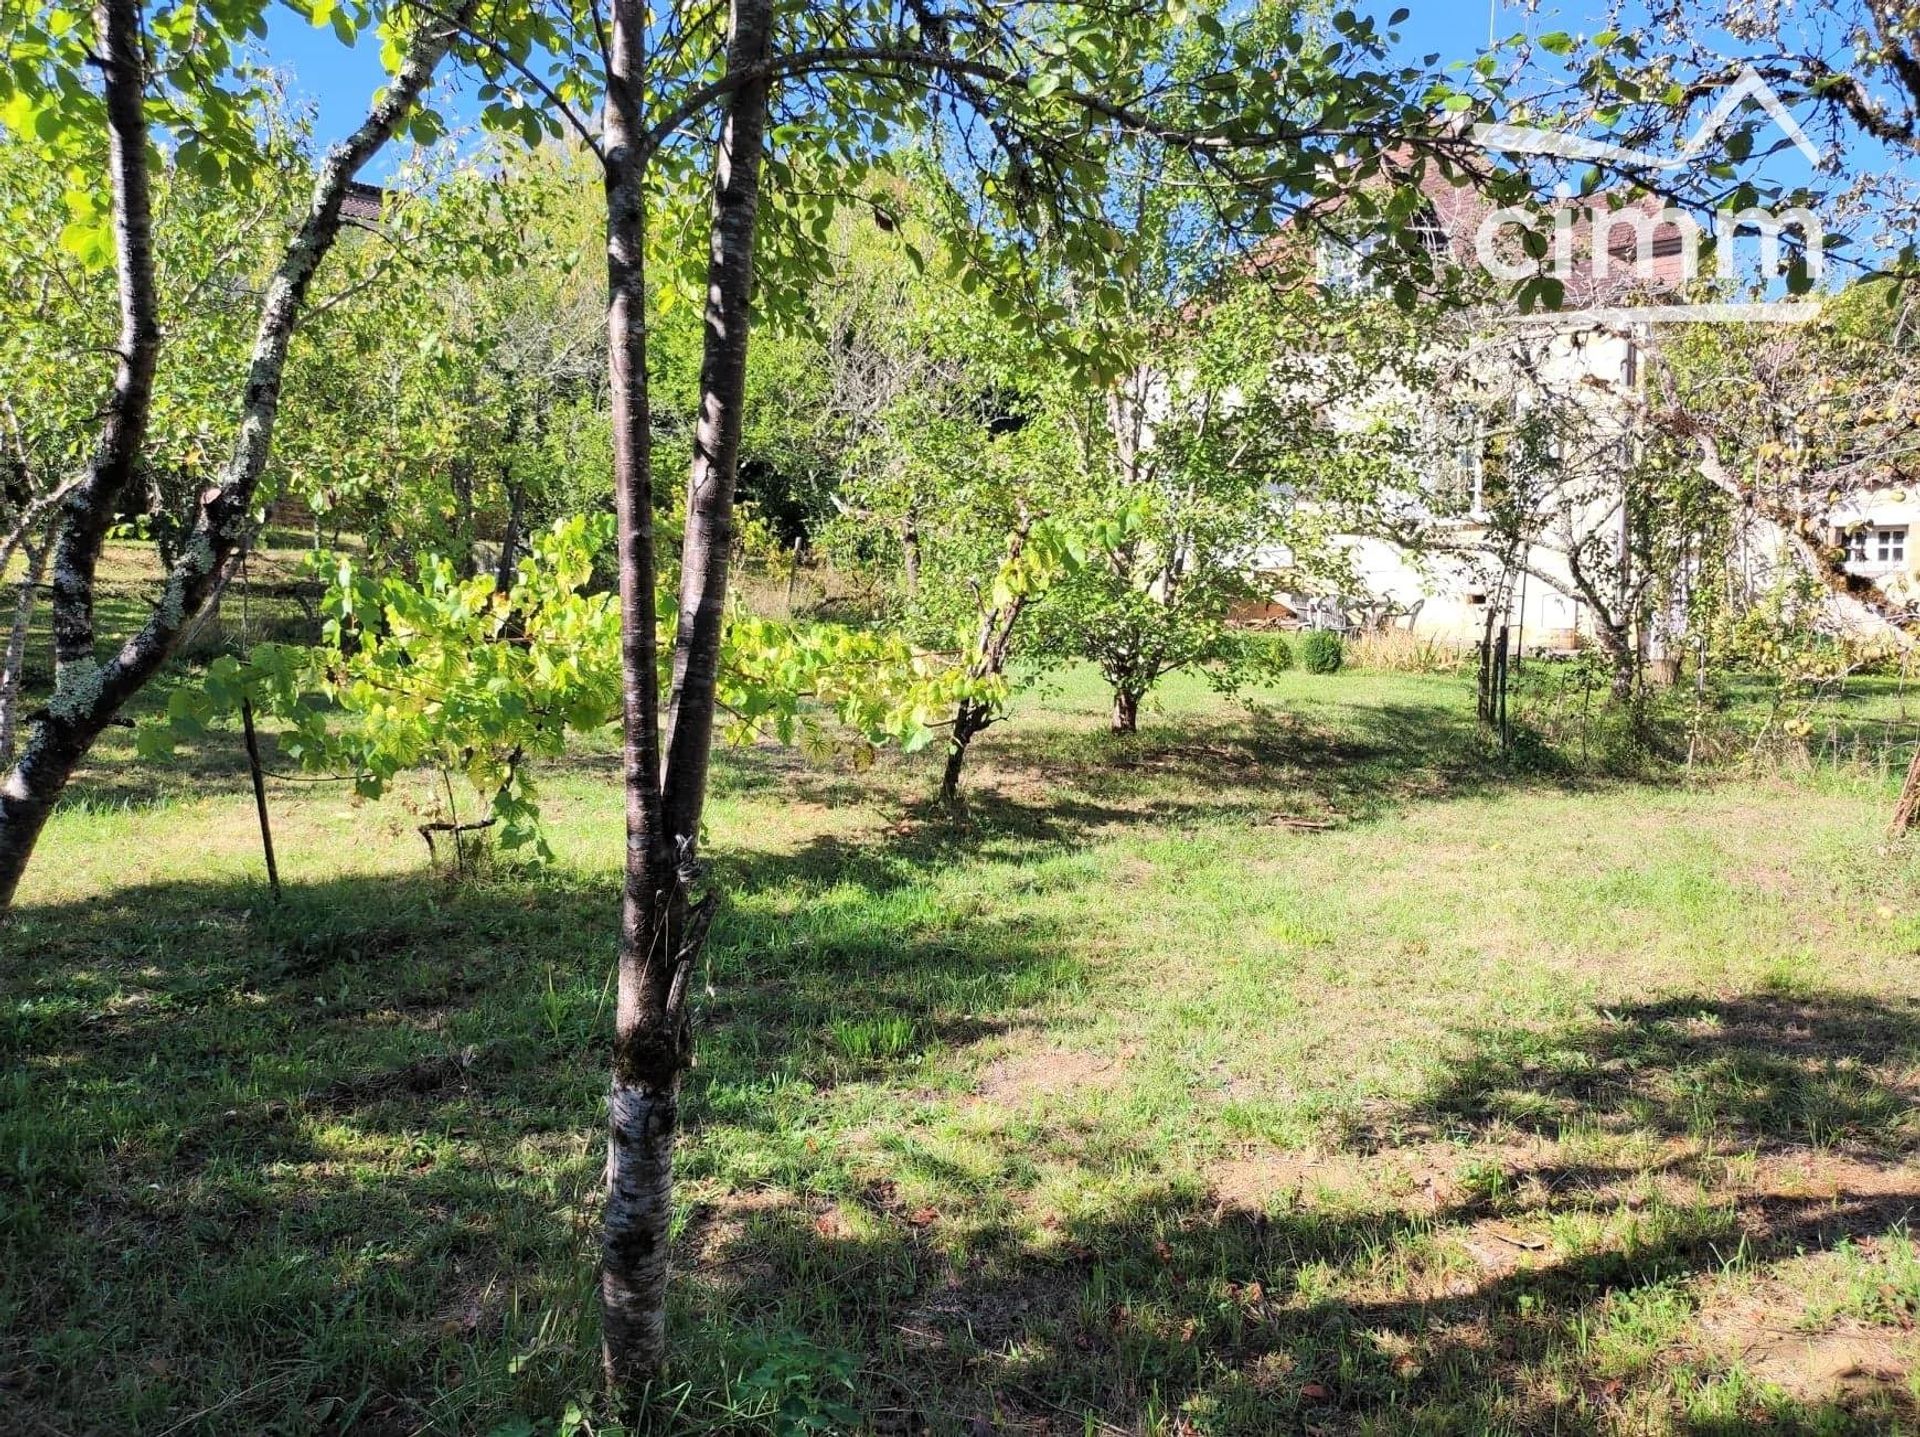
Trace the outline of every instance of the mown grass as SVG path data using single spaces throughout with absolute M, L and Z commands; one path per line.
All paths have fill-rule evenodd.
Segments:
M 1889 792 L 1877 775 L 1619 779 L 1565 765 L 1516 774 L 1476 734 L 1463 681 L 1414 675 L 1292 676 L 1235 704 L 1177 680 L 1131 741 L 1103 734 L 1104 694 L 1080 672 L 1050 685 L 979 742 L 963 816 L 931 808 L 931 758 L 815 769 L 776 749 L 729 753 L 717 771 L 708 847 L 727 902 L 715 930 L 686 1105 L 673 1320 L 681 1344 L 657 1425 L 673 1431 L 1270 1433 L 1892 1431 L 1920 1425 L 1913 1237 L 1920 1046 L 1920 854 L 1881 839 Z M 62 1433 L 597 1432 L 592 1267 L 620 817 L 611 753 L 593 744 L 543 780 L 559 863 L 543 875 L 488 864 L 461 883 L 429 872 L 406 800 L 358 807 L 334 787 L 275 786 L 284 902 L 266 896 L 238 748 L 217 734 L 173 768 L 136 768 L 115 748 L 55 820 L 1 947 L 6 1074 L 0 1102 L 0 1426 Z

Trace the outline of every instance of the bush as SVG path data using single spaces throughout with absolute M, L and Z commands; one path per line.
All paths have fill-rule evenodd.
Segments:
M 1337 634 L 1323 630 L 1316 630 L 1306 633 L 1300 642 L 1298 655 L 1301 665 L 1307 672 L 1317 674 L 1333 674 L 1341 668 L 1344 660 L 1343 644 Z
M 1253 679 L 1272 679 L 1294 667 L 1294 654 L 1285 637 L 1276 633 L 1241 632 L 1230 636 L 1232 642 L 1228 654 L 1231 666 L 1242 670 Z

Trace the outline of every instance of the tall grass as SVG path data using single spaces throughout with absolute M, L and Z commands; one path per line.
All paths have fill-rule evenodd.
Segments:
M 1477 659 L 1475 647 L 1401 629 L 1364 632 L 1348 642 L 1346 656 L 1348 664 L 1354 667 L 1378 672 L 1405 673 L 1454 674 L 1471 671 Z

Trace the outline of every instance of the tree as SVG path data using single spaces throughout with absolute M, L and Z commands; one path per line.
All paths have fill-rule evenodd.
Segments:
M 791 161 L 765 148 L 775 94 L 808 119 L 786 133 L 859 182 L 873 147 L 932 110 L 949 138 L 995 176 L 993 216 L 1017 231 L 1044 215 L 1068 255 L 1089 259 L 1125 241 L 1100 210 L 1116 135 L 1192 151 L 1245 187 L 1236 213 L 1272 215 L 1276 192 L 1291 204 L 1378 176 L 1382 153 L 1409 134 L 1441 149 L 1414 77 L 1367 68 L 1382 49 L 1372 28 L 1343 11 L 1313 42 L 1290 14 L 1261 11 L 1258 24 L 1230 26 L 1215 13 L 1072 5 L 1037 16 L 1022 10 L 913 1 L 899 11 L 775 10 L 768 0 L 733 0 L 720 79 L 708 79 L 706 34 L 680 11 L 651 26 L 635 0 L 613 0 L 606 75 L 607 117 L 600 153 L 607 171 L 610 347 L 621 578 L 628 826 L 602 1271 L 603 1330 L 609 1379 L 634 1391 L 664 1363 L 667 1238 L 679 1081 L 691 1054 L 686 995 L 716 897 L 702 890 L 698 854 L 727 580 L 746 355 L 763 221 L 779 236 L 782 205 L 762 216 L 762 186 L 825 234 L 831 216 L 785 189 Z M 658 685 L 650 413 L 646 383 L 646 183 L 657 166 L 671 174 L 686 121 L 713 105 L 719 108 L 707 266 L 706 336 L 668 701 Z M 824 262 L 807 229 L 785 230 L 781 265 L 759 276 L 759 303 L 778 306 L 782 280 L 816 275 Z M 1183 36 L 1211 57 L 1202 65 L 1161 64 Z
M 1403 503 L 1390 509 L 1380 534 L 1427 562 L 1464 565 L 1489 591 L 1485 653 L 1516 584 L 1524 580 L 1558 592 L 1587 616 L 1610 671 L 1612 697 L 1624 702 L 1636 692 L 1652 621 L 1682 564 L 1676 551 L 1700 516 L 1695 505 L 1678 503 L 1666 454 L 1649 451 L 1641 386 L 1648 360 L 1641 334 L 1603 330 L 1557 333 L 1490 323 L 1480 314 L 1433 317 L 1434 352 L 1415 365 L 1401 424 L 1451 460 L 1432 476 L 1419 449 L 1401 454 Z
M 1347 418 L 1358 397 L 1390 376 L 1404 329 L 1391 305 L 1365 294 L 1298 291 L 1269 269 L 1227 277 L 1200 299 L 1162 317 L 1141 361 L 1115 380 L 1076 427 L 1085 482 L 1134 514 L 1127 537 L 1065 587 L 1050 613 L 1057 646 L 1097 664 L 1113 692 L 1112 731 L 1134 732 L 1141 703 L 1165 675 L 1181 669 L 1203 669 L 1228 688 L 1261 669 L 1269 653 L 1229 624 L 1236 606 L 1269 602 L 1283 586 L 1337 585 L 1347 571 L 1338 535 L 1359 528 L 1387 473 L 1374 430 Z
M 620 704 L 618 622 L 612 595 L 592 582 L 614 528 L 609 515 L 562 519 L 535 536 L 504 584 L 495 572 L 462 573 L 455 559 L 421 554 L 411 574 L 344 555 L 313 555 L 325 578 L 323 640 L 314 645 L 259 644 L 245 656 L 223 655 L 210 664 L 200 683 L 171 691 L 165 716 L 140 726 L 140 748 L 151 755 L 202 735 L 211 720 L 236 714 L 243 704 L 284 721 L 280 752 L 309 773 L 351 779 L 360 798 L 378 799 L 403 772 L 436 770 L 447 795 L 446 818 L 421 833 L 451 832 L 458 855 L 464 831 L 491 828 L 506 851 L 550 857 L 540 824 L 535 765 L 562 752 L 568 734 L 600 730 L 617 716 Z M 896 634 L 824 624 L 795 625 L 735 613 L 728 624 L 719 699 L 732 735 L 746 742 L 765 735 L 819 749 L 834 743 L 836 726 L 868 745 L 892 740 L 910 749 L 930 742 L 936 717 L 983 694 L 982 685 L 950 657 L 924 656 Z M 487 816 L 460 823 L 453 794 L 458 773 Z
M 1920 481 L 1920 384 L 1915 378 L 1916 337 L 1911 295 L 1885 281 L 1856 284 L 1826 302 L 1818 319 L 1794 326 L 1729 326 L 1669 335 L 1652 353 L 1652 422 L 1665 437 L 1676 462 L 1697 470 L 1733 518 L 1728 528 L 1747 550 L 1775 553 L 1824 589 L 1831 626 L 1904 646 L 1920 595 L 1868 582 L 1847 571 L 1849 538 L 1876 495 L 1901 491 Z
M 84 254 L 111 254 L 120 321 L 111 382 L 87 459 L 60 499 L 52 560 L 53 696 L 0 786 L 0 901 L 9 904 L 55 799 L 101 731 L 166 662 L 200 612 L 213 603 L 246 549 L 255 495 L 270 456 L 289 349 L 319 270 L 341 230 L 343 201 L 360 170 L 405 124 L 421 127 L 420 99 L 474 8 L 466 3 L 450 23 L 399 12 L 381 17 L 395 62 L 391 80 L 350 135 L 330 149 L 315 179 L 312 196 L 264 285 L 250 359 L 236 393 L 238 416 L 228 459 L 193 502 L 190 520 L 151 615 L 104 663 L 96 650 L 95 570 L 107 532 L 147 453 L 164 335 L 156 264 L 152 161 L 155 125 L 173 132 L 177 168 L 234 184 L 259 164 L 255 96 L 222 83 L 235 74 L 235 48 L 262 27 L 261 4 L 248 0 L 209 11 L 176 11 L 149 27 L 136 0 L 104 0 L 89 14 L 55 4 L 10 10 L 3 24 L 12 65 L 0 73 L 0 108 L 19 142 L 37 144 L 106 179 L 101 191 L 76 187 L 63 242 Z M 366 13 L 335 11 L 335 26 L 351 34 Z M 95 71 L 101 76 L 97 94 L 81 78 Z
M 98 393 L 112 379 L 114 278 L 100 267 L 90 231 L 70 230 L 65 246 L 46 242 L 46 216 L 59 213 L 70 181 L 56 153 L 0 135 L 0 278 L 0 322 L 10 337 L 0 355 L 0 427 L 7 467 L 0 493 L 1 553 L 24 557 L 14 592 L 0 683 L 0 762 L 13 762 L 30 625 L 41 599 L 60 504 L 84 471 L 89 439 L 98 419 Z M 152 176 L 152 246 L 156 271 L 170 278 L 156 293 L 156 320 L 163 333 L 191 332 L 196 340 L 155 372 L 152 389 L 153 424 L 112 518 L 134 520 L 154 541 L 162 572 L 176 561 L 197 497 L 217 476 L 221 406 L 247 359 L 244 284 L 253 228 L 292 201 L 299 159 L 297 134 L 273 111 L 267 111 L 260 160 L 243 189 L 209 181 L 173 163 Z
M 1790 8 L 1726 3 L 1704 6 L 1661 0 L 1603 30 L 1583 49 L 1566 46 L 1575 67 L 1577 101 L 1583 109 L 1604 111 L 1623 144 L 1638 147 L 1650 139 L 1690 129 L 1750 74 L 1757 76 L 1825 154 L 1811 175 L 1787 169 L 1770 181 L 1765 162 L 1789 144 L 1784 136 L 1761 138 L 1772 117 L 1753 112 L 1733 117 L 1714 147 L 1674 180 L 1646 188 L 1681 195 L 1718 192 L 1737 209 L 1765 200 L 1777 206 L 1800 204 L 1819 210 L 1834 238 L 1858 257 L 1845 261 L 1863 276 L 1882 270 L 1912 278 L 1920 253 L 1920 196 L 1910 168 L 1920 153 L 1920 39 L 1909 7 L 1896 0 L 1840 0 L 1822 9 L 1818 25 Z M 1809 266 L 1789 258 L 1804 283 Z
M 327 526 L 359 535 L 381 560 L 410 569 L 417 555 L 444 554 L 468 575 L 489 566 L 504 589 L 527 537 L 558 518 L 605 507 L 605 391 L 598 294 L 580 256 L 597 224 L 587 188 L 593 176 L 578 154 L 555 147 L 531 156 L 506 148 L 466 155 L 454 174 L 408 175 L 387 187 L 378 242 L 345 246 L 338 284 L 304 329 L 291 366 L 286 406 L 295 415 L 277 463 L 283 491 L 303 498 L 314 513 L 316 548 Z
M 1049 381 L 1042 352 L 1018 326 L 994 316 L 984 294 L 967 295 L 947 273 L 930 271 L 918 252 L 855 242 L 837 274 L 825 329 L 830 404 L 846 435 L 837 520 L 825 527 L 825 545 L 838 564 L 871 577 L 894 620 L 924 646 L 955 655 L 973 683 L 950 717 L 939 800 L 955 803 L 972 739 L 1004 717 L 1016 647 L 1030 636 L 1033 605 L 1121 529 L 1078 481 L 1071 438 L 1045 400 Z M 932 250 L 937 242 L 913 225 L 914 240 Z M 914 213 L 909 191 L 898 209 Z

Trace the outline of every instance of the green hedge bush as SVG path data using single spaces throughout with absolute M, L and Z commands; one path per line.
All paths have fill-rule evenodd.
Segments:
M 1342 667 L 1344 659 L 1344 647 L 1338 635 L 1324 630 L 1314 630 L 1305 634 L 1299 644 L 1299 657 L 1301 665 L 1307 672 L 1317 674 L 1333 674 Z

